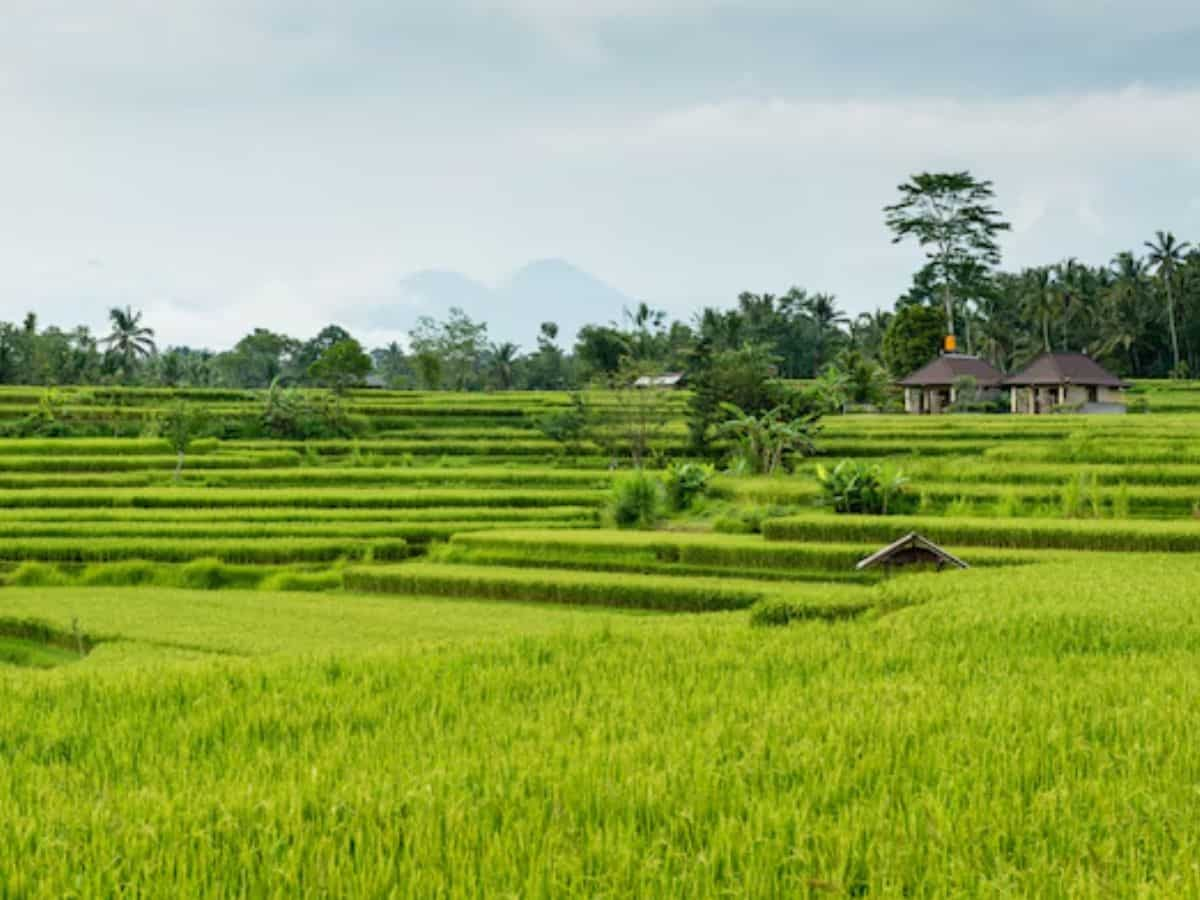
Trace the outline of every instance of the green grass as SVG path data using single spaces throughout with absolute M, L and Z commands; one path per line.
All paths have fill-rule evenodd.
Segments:
M 23 638 L 11 637 L 0 634 L 0 666 L 5 665 L 42 669 L 55 667 L 80 660 L 78 654 L 62 648 Z
M 566 394 L 352 392 L 344 402 L 372 431 L 358 441 L 200 441 L 173 485 L 174 455 L 156 438 L 0 441 L 0 896 L 690 896 L 1193 896 L 1200 894 L 1194 814 L 1200 732 L 1200 525 L 1191 512 L 1200 495 L 1199 390 L 1168 382 L 1146 386 L 1154 417 L 827 416 L 819 444 L 826 457 L 889 457 L 909 474 L 923 513 L 892 518 L 840 516 L 816 508 L 811 459 L 790 477 L 716 477 L 711 494 L 668 532 L 598 529 L 614 477 L 598 444 L 572 456 L 537 432 L 536 417 L 568 404 Z M 263 395 L 251 391 L 58 388 L 64 418 L 105 434 L 142 432 L 174 398 L 203 405 L 229 429 L 255 427 Z M 971 571 L 887 577 L 853 570 L 861 557 L 914 528 L 968 560 Z M 0 386 L 0 424 L 22 418 L 43 392 Z M 590 398 L 603 419 L 588 439 L 618 433 L 620 401 L 603 391 Z M 716 517 L 765 522 L 766 537 L 707 532 Z M 663 445 L 681 454 L 683 394 L 673 395 Z M 1062 519 L 1065 508 L 1104 519 Z
M 346 571 L 345 586 L 351 591 L 523 601 L 620 607 L 635 609 L 703 612 L 746 608 L 766 596 L 786 595 L 790 599 L 822 608 L 838 608 L 841 616 L 863 611 L 869 606 L 869 589 L 858 585 L 800 584 L 783 587 L 773 583 L 726 577 L 678 577 L 605 572 L 561 571 L 455 564 L 414 563 L 401 566 L 352 567 Z
M 772 519 L 763 524 L 763 534 L 770 541 L 802 541 L 889 542 L 911 531 L 918 531 L 931 540 L 945 544 L 994 548 L 1103 550 L 1114 551 L 1161 551 L 1200 552 L 1200 522 L 1189 520 L 1170 522 L 1144 521 L 1021 519 L 921 516 L 865 516 L 811 513 L 806 515 Z
M 112 895 L 130 887 L 171 895 L 284 894 L 438 896 L 1188 896 L 1200 890 L 1191 807 L 1197 773 L 1200 624 L 1194 591 L 1200 560 L 1097 556 L 1088 568 L 1065 564 L 898 579 L 884 588 L 895 610 L 874 620 L 751 630 L 746 612 L 699 616 L 633 616 L 568 608 L 378 597 L 131 591 L 4 591 L 3 614 L 39 614 L 63 627 L 73 617 L 105 640 L 83 663 L 47 672 L 0 671 L 5 766 L 0 768 L 2 889 L 25 896 Z

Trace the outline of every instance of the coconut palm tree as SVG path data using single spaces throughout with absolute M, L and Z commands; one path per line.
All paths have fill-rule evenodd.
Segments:
M 1112 263 L 1112 280 L 1103 293 L 1102 313 L 1104 317 L 1103 338 L 1098 349 L 1102 356 L 1121 350 L 1135 373 L 1141 370 L 1138 346 L 1151 324 L 1155 312 L 1145 303 L 1149 288 L 1146 262 L 1128 251 L 1117 254 Z
M 502 390 L 508 390 L 512 388 L 514 381 L 514 366 L 519 350 L 518 346 L 510 342 L 499 344 L 493 344 L 490 351 L 489 368 L 497 387 Z
M 1060 308 L 1060 302 L 1056 288 L 1052 280 L 1050 269 L 1043 267 L 1029 270 L 1024 275 L 1024 286 L 1022 302 L 1026 315 L 1040 324 L 1042 337 L 1043 350 L 1049 353 L 1052 349 L 1050 335 L 1050 323 Z
M 850 320 L 837 306 L 836 299 L 832 294 L 816 293 L 806 297 L 803 302 L 803 309 L 816 325 L 816 349 L 814 361 L 814 370 L 819 371 L 825 362 L 826 352 L 831 340 L 843 335 L 842 328 L 848 325 Z
M 139 359 L 155 354 L 154 330 L 142 325 L 142 311 L 134 312 L 129 305 L 123 309 L 116 307 L 110 309 L 109 318 L 112 325 L 112 331 L 102 342 L 120 358 L 123 371 L 128 373 Z
M 1174 368 L 1178 370 L 1180 359 L 1178 336 L 1174 306 L 1173 283 L 1177 268 L 1183 263 L 1190 244 L 1178 242 L 1172 232 L 1156 231 L 1155 242 L 1144 242 L 1149 251 L 1148 260 L 1164 283 L 1167 297 L 1168 322 L 1172 347 Z
M 1070 349 L 1068 329 L 1083 309 L 1084 298 L 1081 283 L 1084 269 L 1075 258 L 1071 257 L 1053 267 L 1053 277 L 1056 291 L 1060 299 L 1061 306 L 1060 319 L 1062 343 L 1062 350 L 1066 351 Z

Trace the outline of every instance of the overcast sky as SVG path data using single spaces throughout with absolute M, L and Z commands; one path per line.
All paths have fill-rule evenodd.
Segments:
M 453 269 L 490 284 L 534 258 L 564 257 L 629 294 L 683 315 L 704 304 L 730 303 L 740 290 L 782 291 L 792 284 L 835 293 L 852 313 L 891 305 L 919 262 L 918 250 L 891 246 L 880 211 L 912 171 L 966 168 L 995 182 L 999 205 L 1014 223 L 1004 262 L 1012 267 L 1074 256 L 1096 264 L 1164 229 L 1200 239 L 1200 4 L 1183 0 L 821 2 L 754 0 L 3 0 L 0 57 L 0 317 L 12 320 L 33 308 L 46 323 L 100 325 L 111 303 L 140 306 L 164 343 L 225 346 L 256 325 L 307 336 L 329 320 L 355 328 L 370 307 L 403 302 L 396 287 L 406 274 L 428 268 Z

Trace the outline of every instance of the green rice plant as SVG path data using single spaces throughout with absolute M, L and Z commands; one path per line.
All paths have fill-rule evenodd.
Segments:
M 68 575 L 55 566 L 44 563 L 28 561 L 17 566 L 4 580 L 7 585 L 27 587 L 38 587 L 61 586 L 69 584 L 70 580 Z
M 469 597 L 492 600 L 525 601 L 622 607 L 668 611 L 710 611 L 746 608 L 772 590 L 771 585 L 732 579 L 679 579 L 659 576 L 586 572 L 563 572 L 492 567 L 413 563 L 398 567 L 349 568 L 345 573 L 346 590 L 430 596 Z M 820 585 L 821 590 L 862 597 L 864 588 Z M 788 591 L 797 594 L 803 589 L 798 586 Z
M 234 582 L 225 564 L 220 559 L 197 559 L 180 567 L 175 574 L 175 579 L 179 587 L 201 590 L 217 590 L 233 586 Z
M 126 561 L 88 564 L 74 579 L 74 583 L 89 586 L 125 586 L 160 584 L 163 571 L 162 566 L 142 560 L 128 560 Z
M 1110 497 L 1111 513 L 1113 518 L 1120 519 L 1127 519 L 1130 515 L 1130 504 L 1128 486 L 1121 482 L 1111 493 Z
M 1015 491 L 1009 490 L 1000 495 L 995 504 L 994 511 L 995 515 L 1002 518 L 1015 518 L 1023 515 L 1023 509 L 1021 501 Z
M 1066 482 L 1061 491 L 1062 517 L 1067 518 L 1098 518 L 1100 514 L 1100 498 L 1094 476 L 1080 472 Z
M 177 509 L 235 507 L 265 508 L 272 507 L 414 509 L 429 507 L 491 507 L 604 506 L 608 498 L 604 492 L 576 489 L 500 489 L 484 491 L 466 488 L 357 489 L 325 488 L 279 490 L 167 488 L 102 491 L 70 490 L 0 491 L 0 509 L 38 508 L 136 507 L 150 509 Z
M 860 604 L 834 602 L 827 605 L 816 602 L 804 602 L 775 598 L 759 600 L 750 610 L 750 624 L 757 627 L 772 626 L 785 626 L 797 621 L 809 621 L 814 619 L 831 620 L 852 618 L 866 611 L 870 605 L 865 600 Z
M 343 581 L 343 575 L 340 569 L 322 572 L 307 572 L 285 571 L 268 575 L 259 586 L 261 590 L 268 591 L 303 592 L 323 592 L 341 590 Z
M 714 531 L 725 534 L 761 534 L 763 523 L 768 519 L 786 516 L 791 511 L 788 507 L 778 506 L 750 506 L 735 508 L 729 513 L 714 520 L 713 525 Z
M 255 540 L 159 539 L 147 536 L 139 539 L 129 538 L 92 537 L 84 541 L 74 538 L 15 538 L 6 541 L 0 549 L 0 559 L 10 562 L 28 561 L 78 563 L 135 560 L 159 562 L 183 562 L 204 558 L 214 558 L 226 563 L 260 565 L 306 562 L 330 562 L 345 558 L 367 558 L 369 550 L 373 558 L 390 562 L 408 557 L 408 545 L 402 538 L 362 541 L 351 539 L 297 538 L 264 538 Z
M 763 525 L 764 537 L 771 541 L 841 541 L 885 544 L 910 531 L 917 531 L 937 543 L 974 547 L 1071 549 L 1093 551 L 1128 552 L 1200 552 L 1200 532 L 1192 522 L 1125 521 L 1107 520 L 1070 520 L 1031 518 L 1005 520 L 992 518 L 917 516 L 887 518 L 807 515 L 771 520 Z

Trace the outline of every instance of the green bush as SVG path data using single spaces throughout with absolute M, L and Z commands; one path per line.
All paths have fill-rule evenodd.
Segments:
M 907 492 L 908 481 L 903 472 L 892 467 L 855 460 L 842 460 L 832 470 L 818 464 L 816 474 L 826 503 L 839 513 L 879 515 L 898 514 L 911 509 L 912 497 Z
M 705 494 L 713 474 L 712 466 L 691 462 L 683 462 L 670 464 L 664 479 L 667 501 L 671 509 L 678 512 L 688 510 L 696 500 Z
M 663 492 L 661 481 L 641 470 L 630 475 L 618 479 L 614 485 L 611 506 L 611 510 L 615 524 L 621 528 L 651 528 L 660 520 L 663 501 Z

